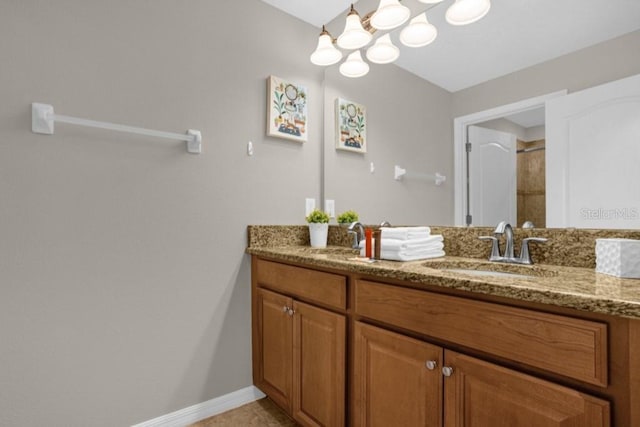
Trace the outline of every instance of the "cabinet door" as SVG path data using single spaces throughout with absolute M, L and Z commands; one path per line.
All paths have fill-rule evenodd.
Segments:
M 442 415 L 442 375 L 440 370 L 443 352 L 442 348 L 395 333 L 355 321 L 354 332 L 354 343 L 353 426 L 440 426 Z M 431 362 L 427 368 L 427 361 L 435 362 L 435 367 Z
M 345 349 L 346 345 L 345 316 L 302 303 L 294 301 L 293 334 L 293 352 L 294 356 L 293 377 L 294 390 L 293 397 L 293 418 L 304 426 L 343 426 L 345 421 Z
M 291 410 L 292 376 L 292 323 L 290 315 L 285 308 L 292 308 L 292 299 L 285 296 L 262 289 L 257 289 L 258 331 L 259 359 L 258 366 L 259 372 L 256 386 L 266 393 L 273 401 L 290 413 Z
M 479 426 L 484 427 L 541 427 L 564 426 L 597 427 L 610 425 L 609 403 L 605 401 L 556 384 L 451 351 L 445 351 L 445 365 L 452 368 L 452 374 L 444 379 L 445 397 L 445 427 Z

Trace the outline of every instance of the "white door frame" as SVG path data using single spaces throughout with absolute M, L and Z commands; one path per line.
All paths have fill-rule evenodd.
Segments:
M 468 126 L 499 118 L 512 114 L 530 110 L 544 106 L 547 100 L 567 95 L 568 90 L 562 90 L 531 98 L 482 111 L 459 117 L 454 119 L 454 224 L 457 226 L 466 226 L 465 216 L 466 217 L 467 192 L 466 177 L 466 153 L 465 146 Z

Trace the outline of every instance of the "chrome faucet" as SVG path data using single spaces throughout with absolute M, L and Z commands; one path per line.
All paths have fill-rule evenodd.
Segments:
M 501 221 L 496 227 L 494 231 L 494 235 L 496 236 L 504 234 L 505 238 L 505 248 L 503 258 L 512 259 L 514 258 L 514 237 L 513 230 L 511 225 L 505 221 Z
M 492 246 L 491 253 L 489 257 L 489 261 L 510 263 L 524 264 L 533 265 L 530 255 L 529 248 L 529 242 L 545 243 L 548 239 L 544 238 L 531 237 L 523 239 L 519 258 L 514 255 L 514 235 L 512 226 L 505 221 L 501 221 L 496 227 L 494 231 L 494 236 L 480 236 L 479 239 L 482 240 L 492 241 Z M 501 255 L 499 237 L 504 234 L 505 238 L 505 246 L 504 253 Z
M 384 221 L 380 224 L 380 227 L 391 227 L 391 224 L 387 221 L 386 220 Z
M 352 222 L 349 226 L 347 231 L 349 235 L 353 235 L 353 241 L 352 248 L 359 248 L 360 242 L 362 240 L 365 238 L 365 234 L 363 225 L 359 222 L 355 221 L 357 222 Z

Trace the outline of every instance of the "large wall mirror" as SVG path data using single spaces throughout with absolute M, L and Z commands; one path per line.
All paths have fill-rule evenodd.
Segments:
M 587 48 L 467 89 L 449 91 L 433 84 L 395 65 L 372 65 L 369 74 L 363 78 L 351 79 L 340 75 L 337 65 L 325 69 L 324 98 L 323 198 L 335 200 L 337 213 L 352 208 L 360 213 L 363 222 L 374 224 L 386 220 L 394 224 L 418 224 L 465 225 L 465 218 L 459 215 L 457 205 L 461 186 L 467 185 L 457 173 L 454 145 L 454 118 L 565 90 L 570 94 L 640 73 L 640 61 L 637 48 L 640 43 L 640 24 L 636 23 L 635 30 Z M 503 217 L 520 226 L 527 219 L 539 226 L 597 228 L 637 228 L 640 223 L 627 220 L 613 221 L 579 220 L 574 210 L 582 208 L 582 215 L 607 214 L 600 205 L 577 207 L 576 203 L 588 203 L 574 200 L 570 189 L 556 171 L 568 167 L 571 157 L 563 156 L 562 164 L 552 162 L 556 174 L 551 182 L 546 178 L 548 163 L 544 160 L 549 154 L 543 103 L 526 116 L 493 118 L 476 124 L 483 128 L 501 132 L 510 131 L 516 136 L 513 156 L 514 210 Z M 367 152 L 359 153 L 336 149 L 336 97 L 350 100 L 366 106 L 367 115 Z M 632 218 L 640 209 L 640 190 L 630 190 L 607 205 Z M 590 177 L 597 176 L 598 168 L 594 157 L 576 157 L 572 170 L 590 171 Z M 621 0 L 618 6 L 628 9 L 620 13 L 640 17 L 640 6 Z M 473 226 L 494 226 L 497 218 L 489 217 L 486 221 L 471 222 Z M 630 152 L 639 158 L 637 145 L 614 150 L 618 153 Z M 407 170 L 401 181 L 393 179 L 396 165 Z M 428 19 L 438 26 L 447 24 L 439 21 L 437 8 Z M 636 118 L 627 125 L 631 136 L 640 125 Z M 340 34 L 343 17 L 333 23 L 331 31 Z M 446 182 L 436 185 L 435 172 L 447 176 Z M 427 5 L 407 0 L 406 4 L 416 10 Z M 562 211 L 548 220 L 546 211 Z M 517 189 L 518 179 L 531 186 Z M 593 167 L 576 168 L 591 160 Z M 368 10 L 363 0 L 355 6 Z M 577 150 L 577 143 L 573 140 L 570 150 Z M 594 124 L 593 132 L 605 131 Z M 392 40 L 397 41 L 397 32 L 391 32 Z M 610 176 L 611 169 L 601 172 Z M 577 183 L 579 176 L 570 176 Z M 567 206 L 567 199 L 576 206 Z M 515 168 L 520 161 L 520 172 Z

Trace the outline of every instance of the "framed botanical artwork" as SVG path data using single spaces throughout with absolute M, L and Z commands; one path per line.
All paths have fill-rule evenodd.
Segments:
M 307 141 L 308 129 L 308 119 L 307 106 L 308 104 L 306 87 L 295 83 L 289 82 L 271 75 L 268 79 L 267 135 L 271 136 L 283 138 L 304 142 Z
M 335 110 L 336 116 L 336 149 L 345 150 L 363 153 L 367 152 L 366 127 L 366 110 L 364 106 L 360 104 L 337 97 Z

